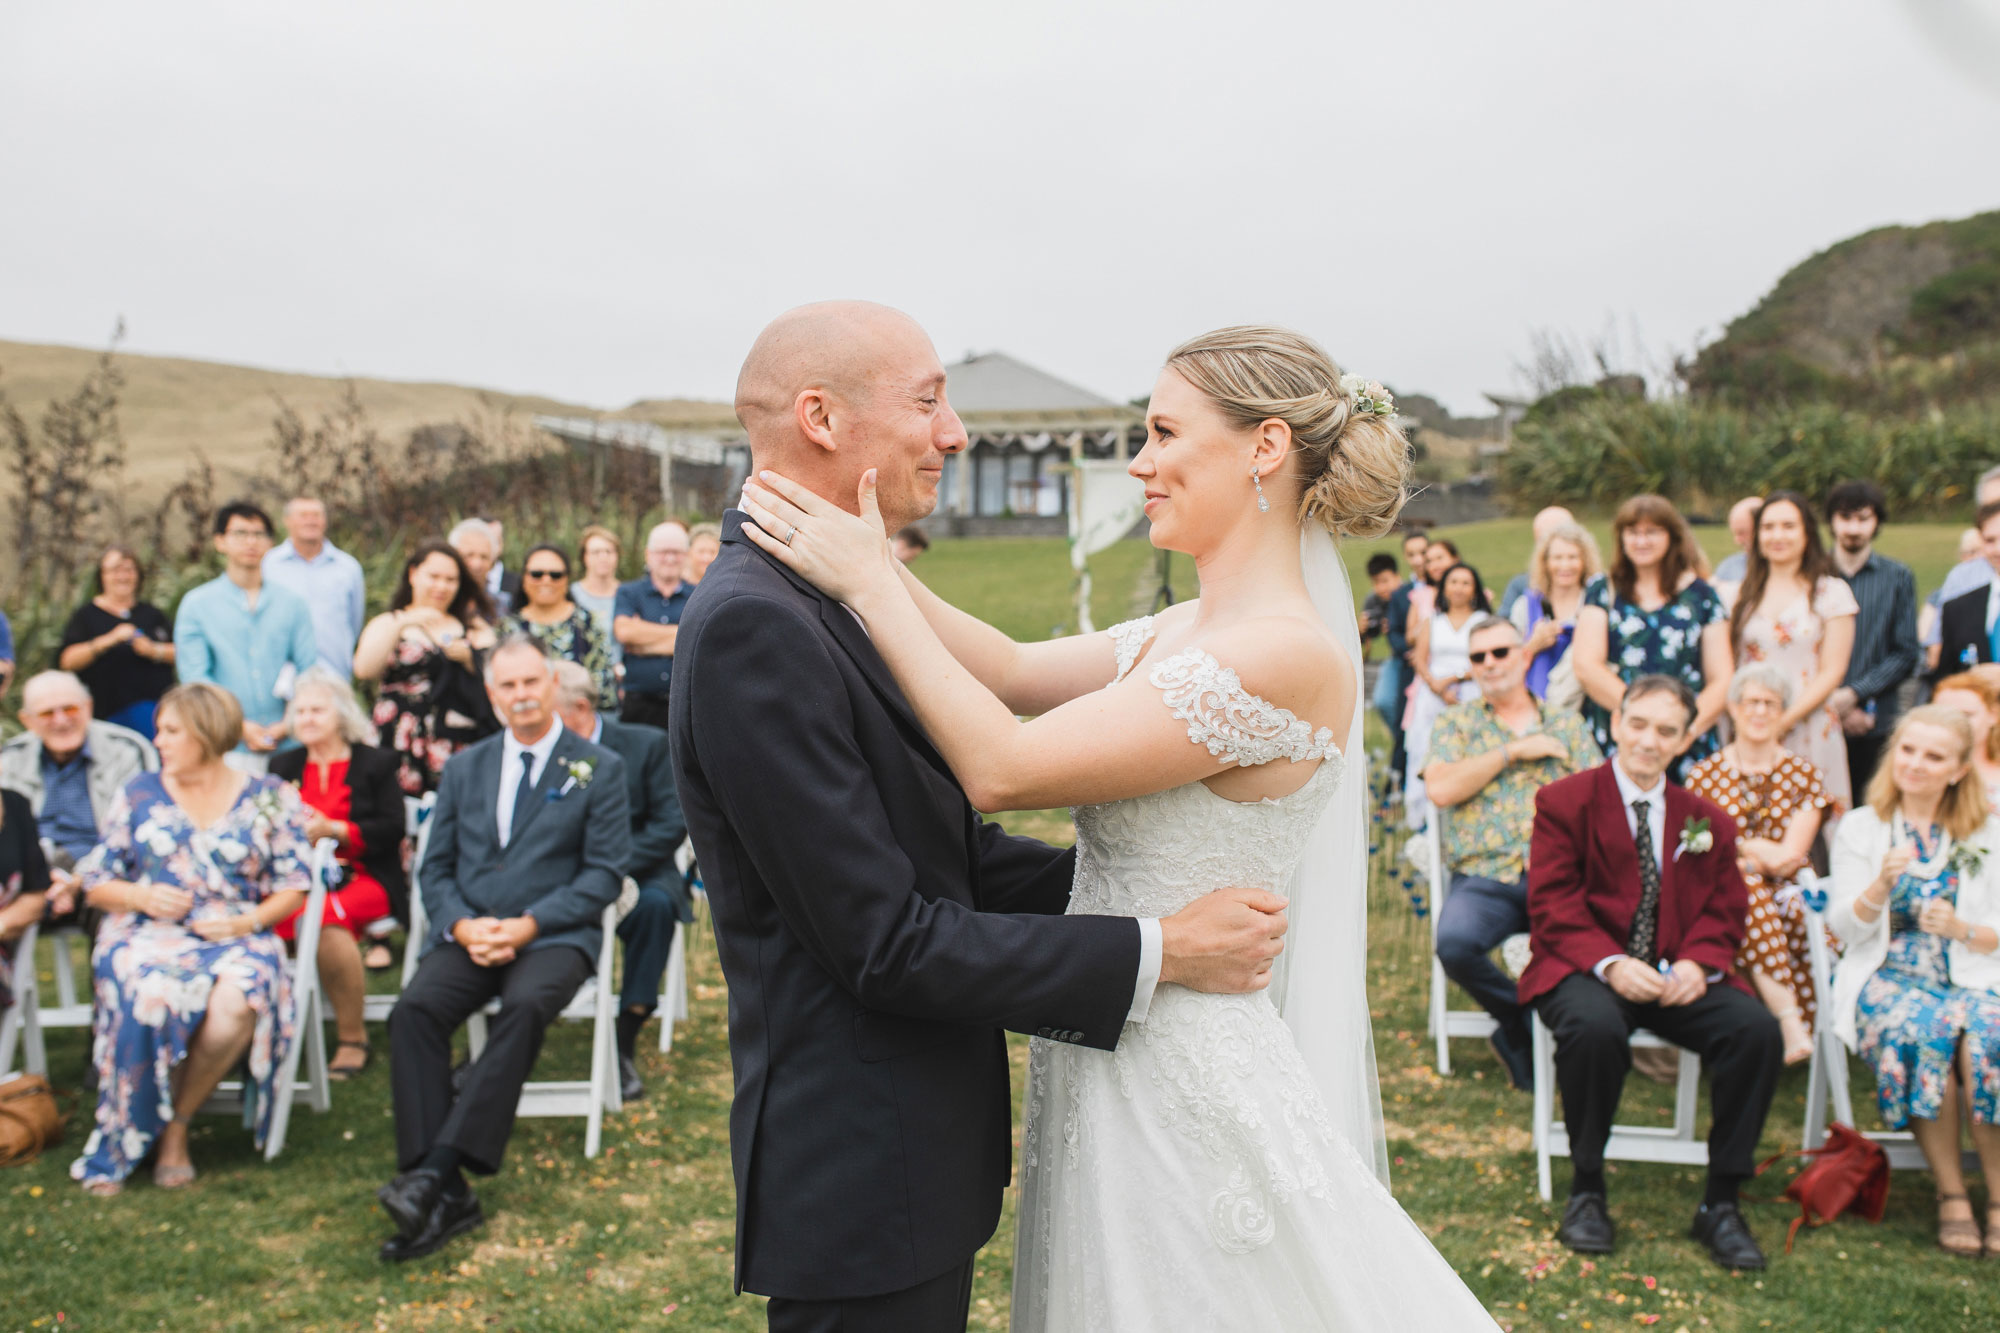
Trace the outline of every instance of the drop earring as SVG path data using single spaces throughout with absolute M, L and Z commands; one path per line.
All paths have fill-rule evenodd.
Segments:
M 1252 475 L 1253 483 L 1256 489 L 1257 499 L 1257 507 L 1260 513 L 1269 512 L 1270 506 L 1268 500 L 1262 491 L 1260 474 L 1253 469 Z

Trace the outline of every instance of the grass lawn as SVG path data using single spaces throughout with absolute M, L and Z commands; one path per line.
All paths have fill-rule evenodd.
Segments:
M 70 1116 L 71 1139 L 36 1163 L 0 1174 L 0 1330 L 253 1329 L 762 1329 L 761 1301 L 731 1293 L 732 1194 L 727 1147 L 726 1003 L 711 937 L 698 925 L 691 950 L 691 1014 L 667 1057 L 641 1043 L 650 1096 L 607 1122 L 604 1154 L 586 1162 L 581 1120 L 521 1121 L 500 1177 L 481 1185 L 490 1223 L 427 1262 L 389 1269 L 373 1257 L 387 1227 L 371 1196 L 393 1158 L 386 1061 L 379 1030 L 375 1063 L 359 1080 L 336 1087 L 330 1114 L 297 1111 L 284 1157 L 267 1167 L 234 1121 L 216 1117 L 195 1130 L 196 1186 L 167 1194 L 140 1177 L 116 1200 L 89 1199 L 65 1175 L 87 1127 L 75 1093 L 87 1042 L 80 1032 L 50 1034 L 51 1071 Z M 1639 1327 L 1802 1330 L 1987 1329 L 2000 1322 L 2000 1274 L 1935 1250 L 1928 1178 L 1900 1172 L 1881 1227 L 1848 1220 L 1803 1237 L 1792 1257 L 1779 1256 L 1789 1204 L 1754 1206 L 1749 1215 L 1775 1261 L 1760 1279 L 1715 1270 L 1682 1232 L 1700 1196 L 1698 1173 L 1670 1166 L 1613 1165 L 1613 1209 L 1622 1226 L 1622 1250 L 1607 1263 L 1583 1264 L 1553 1242 L 1556 1210 L 1535 1198 L 1526 1096 L 1511 1092 L 1483 1044 L 1459 1043 L 1450 1079 L 1433 1073 L 1423 1035 L 1428 925 L 1412 911 L 1393 839 L 1383 836 L 1372 884 L 1370 981 L 1397 1196 L 1476 1291 L 1515 1330 L 1565 1330 Z M 918 567 L 936 586 L 1024 636 L 1064 620 L 1069 575 L 1059 541 L 941 542 Z M 1149 547 L 1129 542 L 1098 558 L 1097 623 L 1108 626 L 1153 590 Z M 980 1261 L 972 1326 L 1005 1328 L 1012 1234 L 1010 1212 Z M 1525 548 L 1525 523 L 1464 528 L 1468 555 L 1512 569 Z M 543 1053 L 542 1077 L 583 1077 L 588 1058 L 586 1030 L 558 1024 Z M 1793 1072 L 1783 1082 L 1766 1136 L 1766 1153 L 1799 1141 L 1804 1076 Z M 1008 816 L 1009 827 L 1061 842 L 1071 835 L 1061 811 Z M 1667 1090 L 1633 1080 L 1624 1116 L 1665 1118 Z M 1935 548 L 1948 554 L 1955 530 L 1939 529 Z M 1779 1170 L 1759 1194 L 1776 1195 L 1788 1173 Z M 1864 1081 L 1856 1079 L 1858 1107 L 1873 1105 Z M 1014 1041 L 1018 1094 L 1025 1043 Z

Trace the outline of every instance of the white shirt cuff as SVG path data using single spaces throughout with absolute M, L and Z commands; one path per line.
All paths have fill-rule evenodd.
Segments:
M 1163 963 L 1163 932 L 1159 919 L 1141 918 L 1136 920 L 1140 930 L 1140 956 L 1132 1004 L 1127 1017 L 1127 1022 L 1142 1022 L 1146 1019 L 1154 993 L 1159 982 Z
M 1628 957 L 1629 955 L 1621 953 L 1608 956 L 1595 964 L 1592 970 L 1594 975 L 1599 981 L 1608 983 L 1606 974 L 1610 965 L 1615 962 Z

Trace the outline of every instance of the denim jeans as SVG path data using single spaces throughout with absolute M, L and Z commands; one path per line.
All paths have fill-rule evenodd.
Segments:
M 1491 951 L 1510 936 L 1528 930 L 1525 879 L 1511 884 L 1478 876 L 1452 874 L 1450 893 L 1438 915 L 1436 952 L 1447 976 L 1463 988 L 1515 1040 L 1525 1047 L 1527 1035 L 1525 1014 L 1517 1000 L 1518 986 L 1490 958 Z

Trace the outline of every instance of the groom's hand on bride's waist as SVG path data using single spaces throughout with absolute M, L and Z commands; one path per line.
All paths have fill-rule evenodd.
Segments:
M 1289 901 L 1278 894 L 1234 886 L 1211 893 L 1161 921 L 1162 953 L 1161 981 L 1213 993 L 1240 993 L 1261 990 L 1270 984 L 1272 965 L 1283 949 L 1282 938 L 1288 926 L 1284 911 Z

